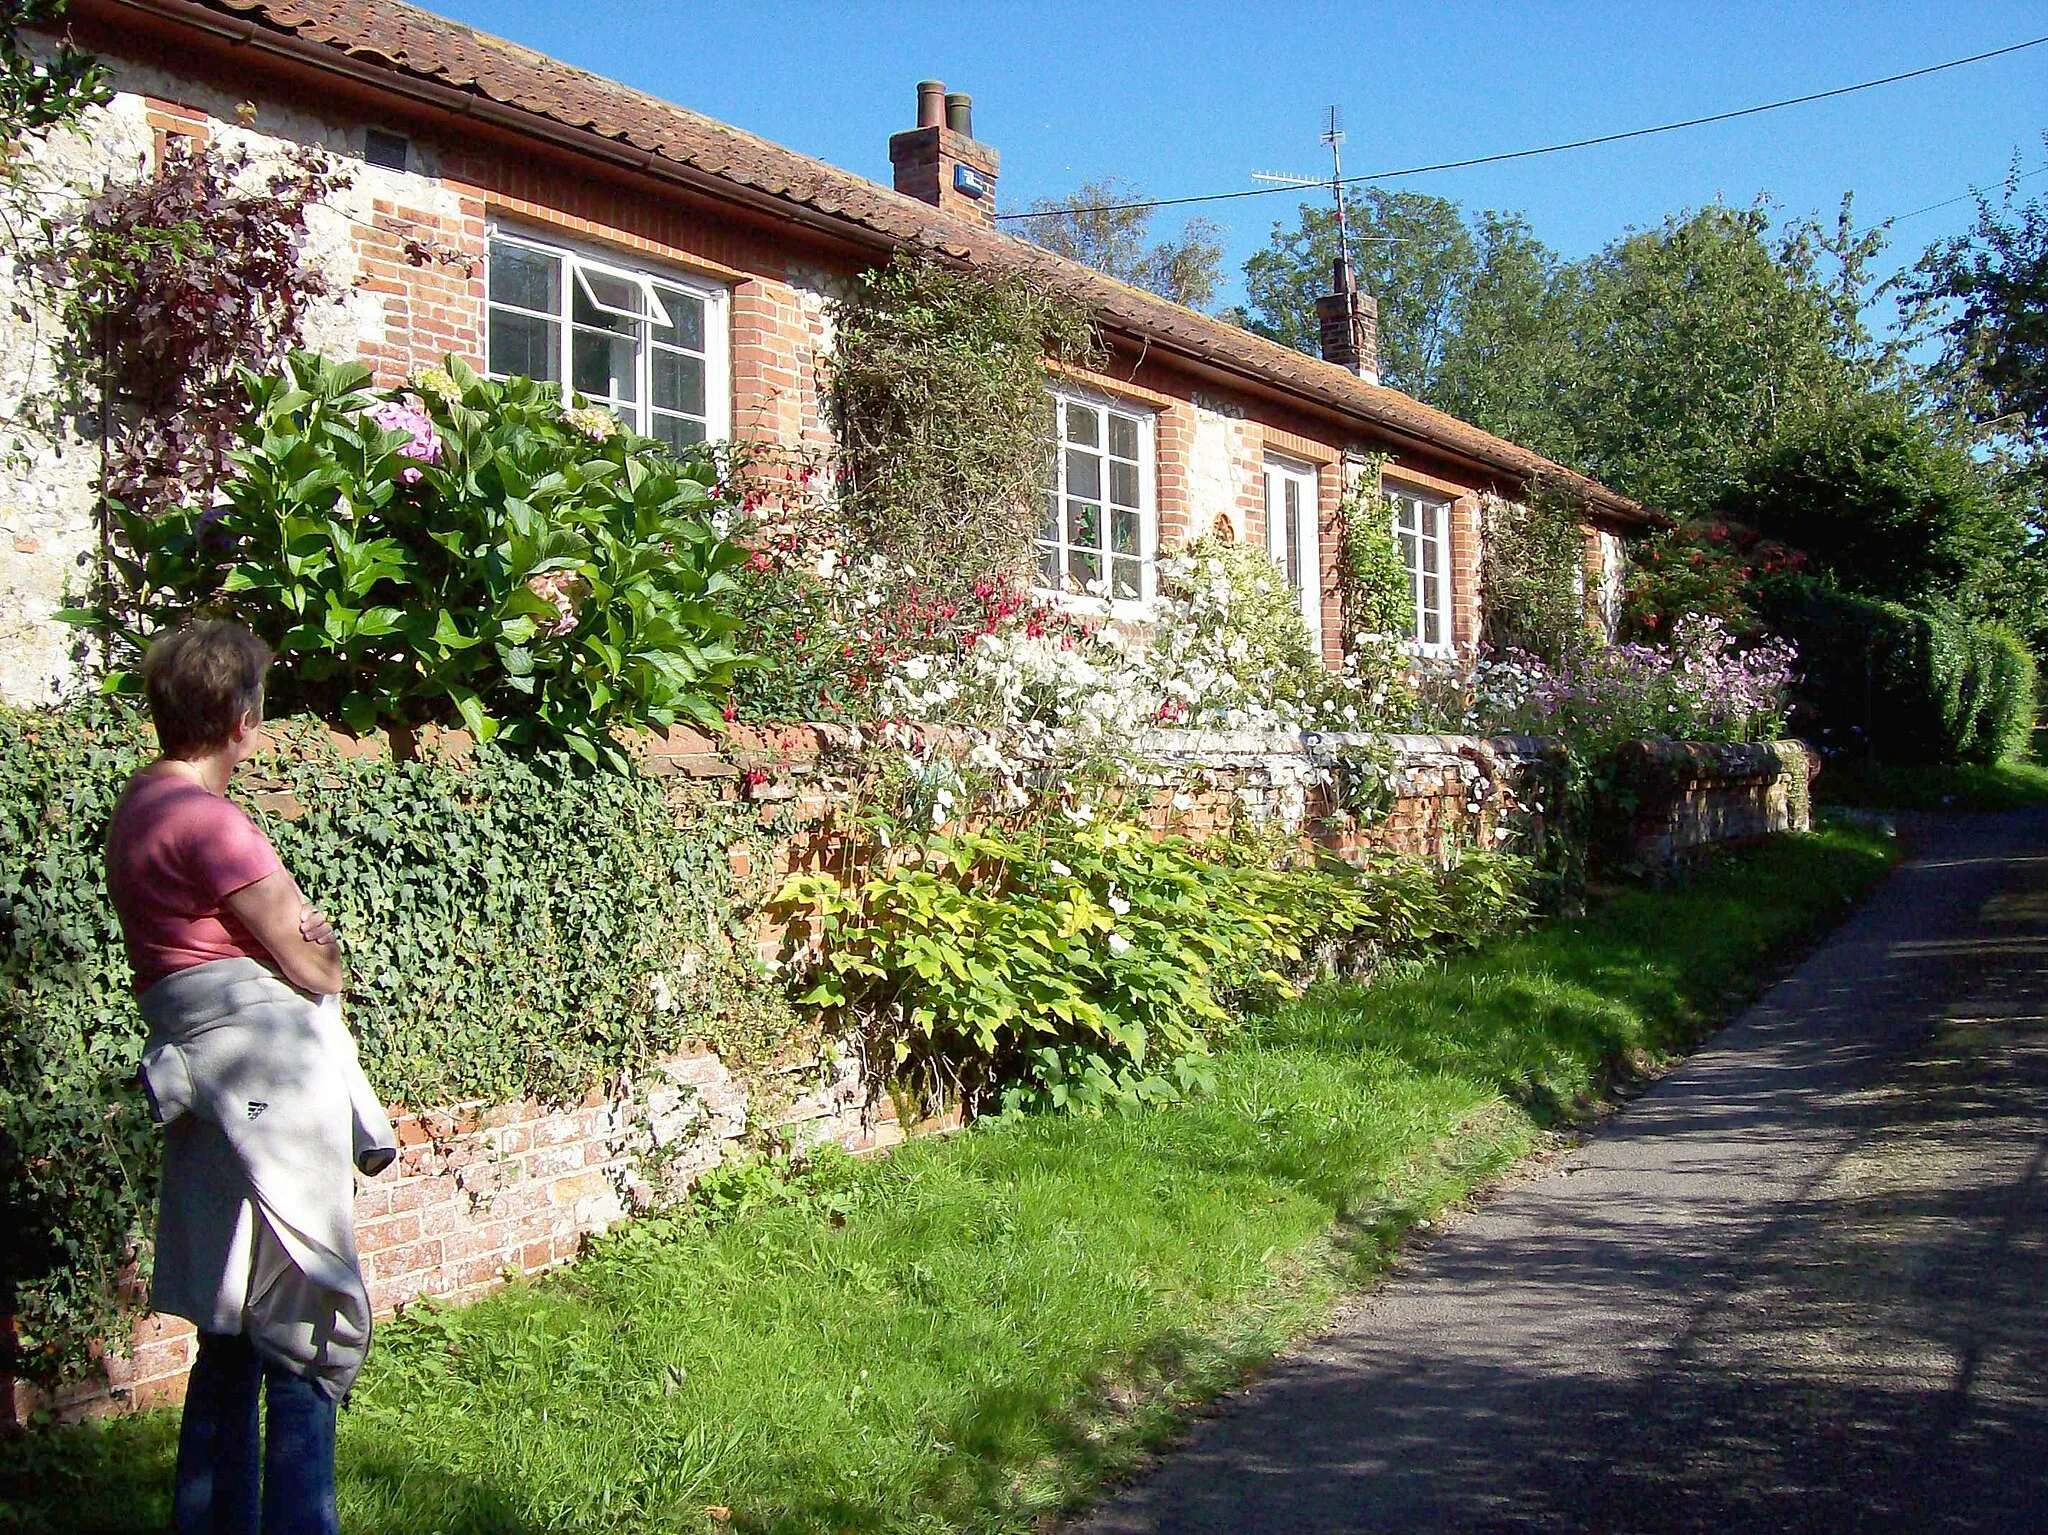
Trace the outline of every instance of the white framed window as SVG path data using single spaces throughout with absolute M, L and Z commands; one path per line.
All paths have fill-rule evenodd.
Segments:
M 1408 639 L 1423 653 L 1442 653 L 1450 650 L 1450 574 L 1449 501 L 1419 492 L 1389 486 L 1384 492 L 1390 509 L 1395 539 L 1408 574 L 1413 623 Z
M 496 378 L 519 375 L 557 383 L 612 412 L 636 431 L 679 448 L 729 435 L 726 292 L 723 288 L 659 271 L 642 269 L 520 234 L 497 230 L 490 235 L 487 266 L 487 373 Z
M 1052 391 L 1055 464 L 1039 539 L 1037 580 L 1042 591 L 1109 599 L 1113 604 L 1149 602 L 1155 590 L 1156 540 L 1154 418 L 1112 402 L 1065 389 Z
M 1320 646 L 1322 629 L 1322 593 L 1317 481 L 1317 471 L 1312 465 L 1269 456 L 1264 463 L 1264 497 L 1267 549 L 1295 595 L 1312 639 Z

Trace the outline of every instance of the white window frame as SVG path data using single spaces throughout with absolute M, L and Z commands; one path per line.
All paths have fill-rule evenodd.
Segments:
M 1297 595 L 1300 609 L 1312 640 L 1320 650 L 1322 642 L 1322 553 L 1320 543 L 1320 504 L 1319 471 L 1315 464 L 1270 454 L 1264 459 L 1263 476 L 1267 552 Z M 1286 492 L 1291 486 L 1297 494 L 1292 519 L 1287 515 Z M 1295 566 L 1289 568 L 1290 534 Z
M 487 369 L 494 379 L 508 376 L 489 368 L 491 315 L 496 310 L 548 320 L 557 325 L 557 379 L 565 400 L 580 393 L 573 388 L 574 295 L 580 290 L 594 307 L 629 318 L 668 322 L 655 285 L 686 293 L 703 303 L 704 430 L 706 442 L 720 442 L 731 435 L 731 411 L 729 289 L 669 268 L 627 263 L 614 254 L 534 234 L 524 229 L 492 224 L 486 230 L 484 345 Z M 552 315 L 495 300 L 490 296 L 489 251 L 501 243 L 525 248 L 562 261 L 561 308 Z M 635 399 L 629 403 L 607 397 L 589 401 L 620 415 L 636 431 L 651 436 L 654 423 L 653 368 L 658 342 L 644 326 L 637 341 Z M 633 316 L 601 302 L 589 282 L 591 275 L 627 283 L 640 290 L 646 307 L 644 316 Z M 665 347 L 688 357 L 687 348 Z M 663 412 L 688 419 L 686 412 Z
M 1049 493 L 1048 515 L 1033 543 L 1033 591 L 1077 610 L 1138 619 L 1149 613 L 1157 591 L 1158 540 L 1156 434 L 1156 414 L 1110 395 L 1063 384 L 1048 385 L 1053 408 L 1053 478 Z M 1077 546 L 1068 542 L 1069 526 L 1061 519 L 1057 544 L 1046 538 L 1053 516 L 1063 519 L 1069 499 L 1067 413 L 1070 408 L 1098 411 L 1099 443 L 1095 451 L 1102 462 L 1103 486 L 1092 504 L 1098 505 L 1102 536 L 1094 547 L 1109 561 L 1111 537 L 1109 414 L 1135 422 L 1137 437 L 1139 595 L 1135 598 L 1082 592 L 1051 584 L 1046 578 L 1044 556 L 1056 550 L 1063 574 L 1070 574 L 1069 555 Z M 1075 451 L 1089 452 L 1087 445 L 1078 444 Z
M 1417 655 L 1446 656 L 1455 652 L 1452 634 L 1451 531 L 1451 499 L 1436 494 L 1394 483 L 1382 483 L 1382 493 L 1388 505 L 1392 533 L 1410 579 L 1411 628 L 1407 643 Z M 1427 642 L 1425 618 L 1433 611 L 1438 620 L 1438 641 Z M 1437 556 L 1435 573 L 1426 570 L 1426 545 L 1434 544 Z M 1403 525 L 1412 516 L 1413 527 Z

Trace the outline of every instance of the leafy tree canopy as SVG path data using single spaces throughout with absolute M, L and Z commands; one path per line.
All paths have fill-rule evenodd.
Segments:
M 1143 200 L 1143 190 L 1116 178 L 1084 183 L 1065 199 L 1035 201 L 1019 228 L 1024 237 L 1049 250 L 1179 304 L 1200 309 L 1212 302 L 1221 281 L 1221 229 L 1211 221 L 1198 217 L 1187 220 L 1178 238 L 1151 240 L 1153 210 L 1119 206 Z
M 1380 372 L 1390 386 L 1427 398 L 1433 391 L 1449 338 L 1456 332 L 1460 298 L 1476 262 L 1474 241 L 1455 202 L 1424 194 L 1368 188 L 1351 207 L 1351 257 L 1360 287 L 1379 302 Z M 1269 247 L 1254 254 L 1245 265 L 1248 329 L 1313 355 L 1320 349 L 1315 299 L 1328 291 L 1339 246 L 1334 212 L 1303 205 L 1295 228 L 1276 223 Z
M 2038 471 L 2047 463 L 2048 437 L 2048 198 L 2016 205 L 2012 183 L 1999 203 L 1980 197 L 1977 223 L 1968 235 L 1937 245 L 1923 257 L 1908 288 L 1944 348 L 1932 381 L 1948 401 Z

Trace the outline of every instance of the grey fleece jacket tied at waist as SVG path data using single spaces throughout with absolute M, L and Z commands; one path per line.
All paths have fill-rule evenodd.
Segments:
M 167 976 L 141 995 L 140 1007 L 150 1030 L 139 1072 L 166 1141 L 151 1308 L 189 1319 L 204 1331 L 245 1334 L 261 1355 L 312 1381 L 332 1400 L 344 1397 L 368 1353 L 372 1312 L 355 1245 L 353 1169 L 373 1176 L 396 1158 L 389 1118 L 368 1085 L 335 996 L 312 1002 L 252 959 L 236 958 L 203 964 Z

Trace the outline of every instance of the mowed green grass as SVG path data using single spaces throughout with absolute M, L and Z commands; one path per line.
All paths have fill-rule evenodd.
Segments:
M 992 1124 L 841 1172 L 833 1192 L 717 1227 L 601 1244 L 572 1270 L 385 1328 L 341 1429 L 343 1528 L 392 1535 L 559 1531 L 1025 1531 L 1080 1503 L 1108 1477 L 1169 1437 L 1188 1406 L 1234 1383 L 1323 1316 L 1335 1294 L 1378 1273 L 1409 1227 L 1496 1174 L 1624 1074 L 1647 1071 L 1690 1045 L 1877 882 L 1891 857 L 1880 838 L 1832 830 L 1726 857 L 1683 889 L 1622 892 L 1582 919 L 1551 924 L 1367 988 L 1335 988 L 1248 1024 L 1225 1048 L 1215 1096 L 1133 1117 Z M 158 1529 L 164 1517 L 175 1420 L 159 1413 L 40 1438 L 0 1452 L 0 1523 L 68 1532 Z
M 2006 811 L 2048 804 L 2048 767 L 2035 755 L 1991 765 L 1905 766 L 1830 764 L 1813 782 L 1814 797 L 1817 803 L 1896 811 Z

